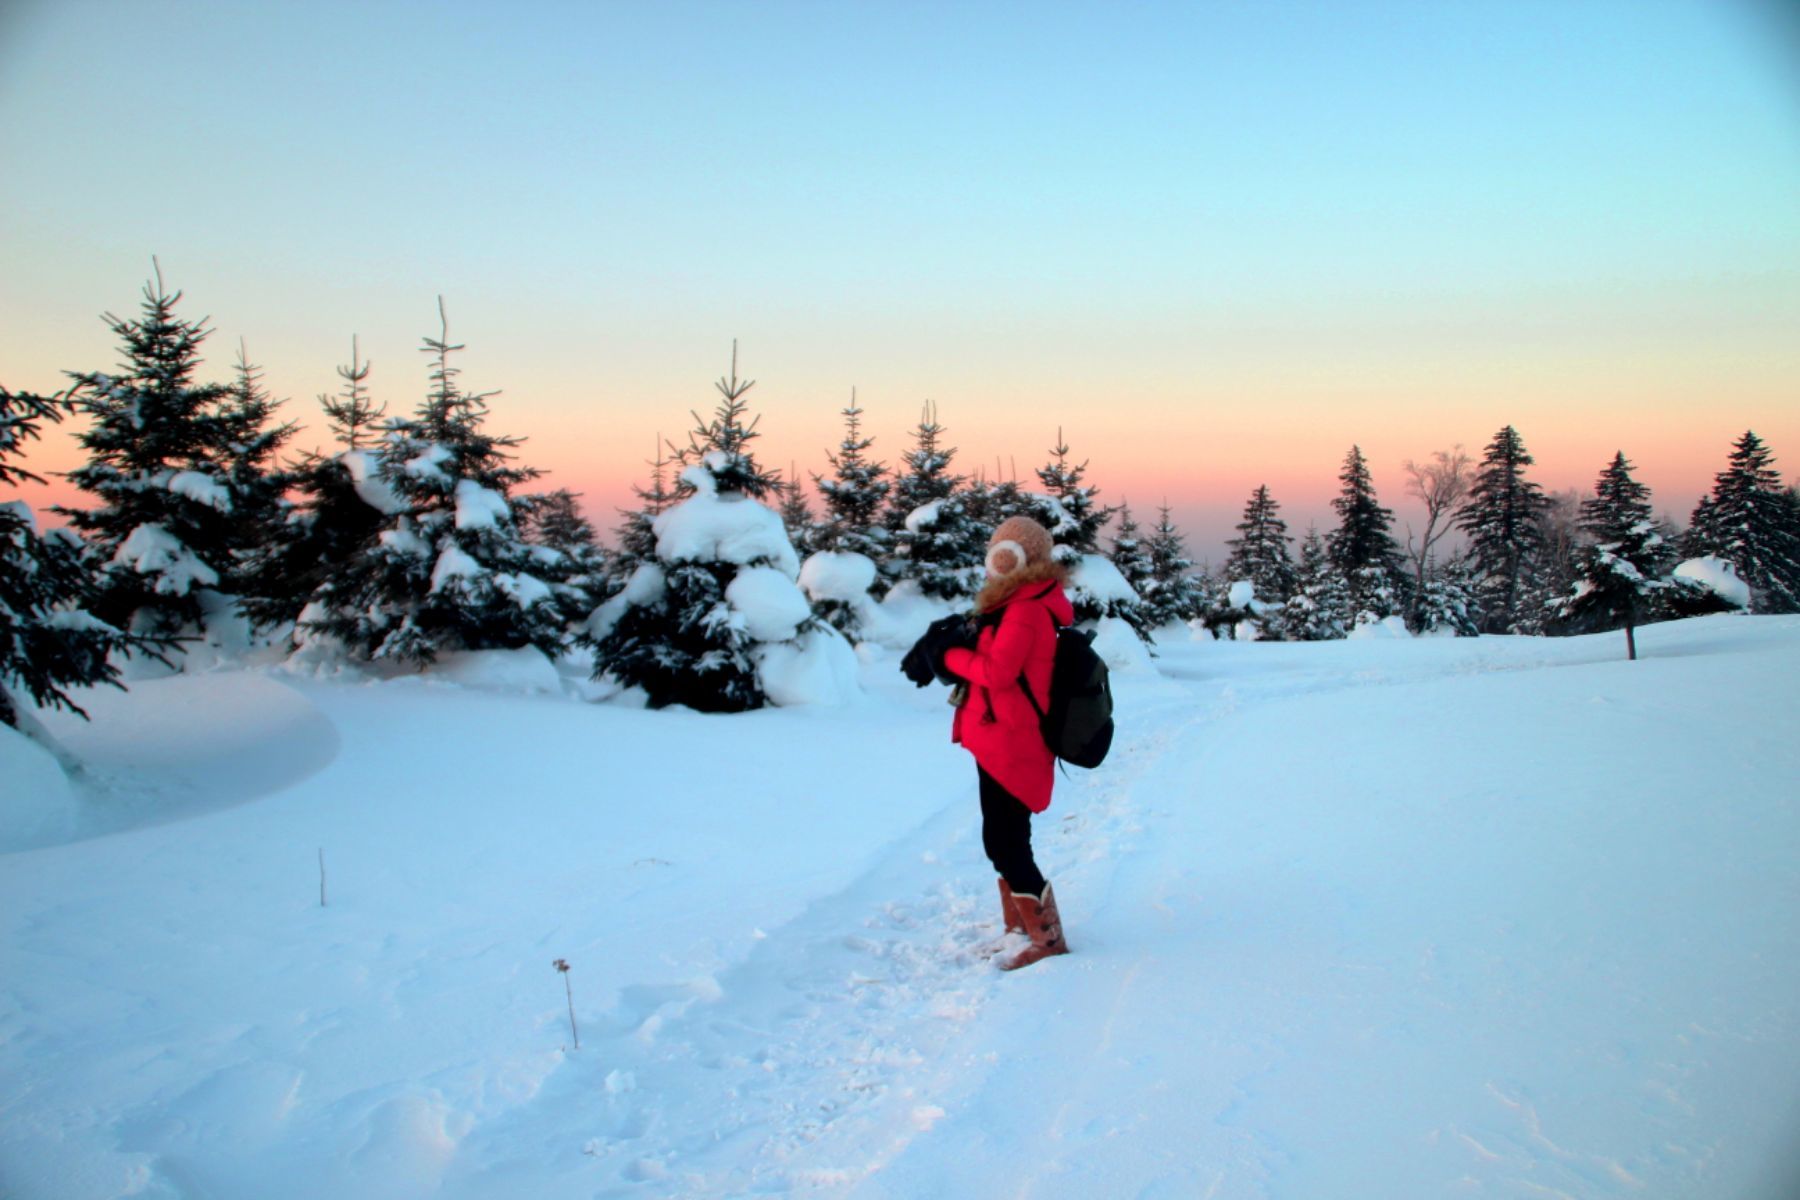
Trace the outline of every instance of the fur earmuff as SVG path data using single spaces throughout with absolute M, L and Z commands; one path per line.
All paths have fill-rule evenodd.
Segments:
M 1027 561 L 1026 550 L 1014 539 L 1001 539 L 989 546 L 986 556 L 986 567 L 991 576 L 1001 577 L 1009 575 L 1020 569 Z

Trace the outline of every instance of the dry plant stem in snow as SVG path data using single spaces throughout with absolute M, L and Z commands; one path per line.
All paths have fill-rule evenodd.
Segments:
M 569 1012 L 574 1049 L 579 1051 L 579 1039 L 572 997 L 572 989 L 568 976 L 570 968 L 565 959 L 558 958 L 553 964 L 555 968 L 564 978 L 566 995 L 568 1000 Z

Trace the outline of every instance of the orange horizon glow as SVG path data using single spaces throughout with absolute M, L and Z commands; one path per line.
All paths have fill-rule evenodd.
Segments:
M 1069 397 L 1054 405 L 997 389 L 992 400 L 937 404 L 958 475 L 1016 475 L 1031 490 L 1059 432 L 1055 420 L 1022 419 L 1026 407 L 1063 408 L 1079 417 L 1060 426 L 1074 463 L 1088 462 L 1087 478 L 1107 504 L 1129 503 L 1140 526 L 1149 526 L 1166 500 L 1195 560 L 1219 560 L 1250 493 L 1268 485 L 1297 541 L 1311 521 L 1324 532 L 1336 523 L 1330 506 L 1348 445 L 1359 444 L 1370 464 L 1381 502 L 1396 512 L 1395 535 L 1422 527 L 1423 511 L 1406 494 L 1403 463 L 1458 444 L 1477 461 L 1494 432 L 1508 422 L 1519 429 L 1536 461 L 1530 477 L 1551 493 L 1573 489 L 1584 497 L 1615 451 L 1623 449 L 1659 509 L 1681 524 L 1724 466 L 1732 443 L 1749 427 L 1765 439 L 1788 479 L 1798 474 L 1783 454 L 1800 454 L 1800 415 L 1765 404 L 1681 414 L 1662 413 L 1631 431 L 1614 430 L 1615 414 L 1523 412 L 1518 418 L 1429 415 L 1429 405 L 1334 406 L 1275 393 L 1260 405 L 1173 399 L 1166 392 L 1133 408 L 1099 406 Z M 582 495 L 583 509 L 608 544 L 620 509 L 634 506 L 633 485 L 647 484 L 657 437 L 685 445 L 694 407 L 709 416 L 712 398 L 703 383 L 698 403 L 670 401 L 651 406 L 519 400 L 504 390 L 490 401 L 489 430 L 526 439 L 517 460 L 546 473 L 525 490 L 567 488 Z M 749 394 L 759 421 L 758 458 L 785 475 L 795 466 L 818 510 L 812 474 L 830 471 L 826 456 L 844 436 L 840 411 L 850 395 L 806 401 L 761 384 Z M 58 475 L 81 464 L 77 419 L 46 429 L 43 441 L 30 445 L 21 465 L 48 480 L 14 490 L 49 525 L 61 524 L 49 507 L 88 508 L 93 500 Z M 892 467 L 911 442 L 921 405 L 858 391 L 865 435 L 876 438 L 869 454 Z M 325 449 L 323 415 L 309 402 L 283 405 L 281 417 L 303 423 L 289 450 Z M 465 374 L 470 387 L 487 386 Z

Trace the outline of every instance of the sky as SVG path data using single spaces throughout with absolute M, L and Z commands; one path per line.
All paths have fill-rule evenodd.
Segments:
M 1768 441 L 1786 478 L 1800 477 L 1800 23 L 1785 5 L 1743 2 L 1269 3 L 302 4 L 13 0 L 0 6 L 0 384 L 45 392 L 119 359 L 100 314 L 134 315 L 155 257 L 187 316 L 211 318 L 205 375 L 225 379 L 241 341 L 311 448 L 327 438 L 317 406 L 357 339 L 391 415 L 420 402 L 442 296 L 467 385 L 494 395 L 490 428 L 528 439 L 520 454 L 610 528 L 661 437 L 683 442 L 738 346 L 767 465 L 823 473 L 854 388 L 877 459 L 895 461 L 929 399 L 958 451 L 955 468 L 1030 475 L 1062 434 L 1106 502 L 1128 500 L 1141 518 L 1166 499 L 1198 558 L 1217 561 L 1252 489 L 1267 483 L 1294 531 L 1328 526 L 1344 453 L 1359 444 L 1402 535 L 1423 516 L 1404 494 L 1404 463 L 1459 444 L 1475 455 L 1508 423 L 1520 431 L 1547 489 L 1587 488 L 1621 449 L 1662 508 L 1683 520 L 1745 428 Z M 49 435 L 25 464 L 45 476 L 80 463 L 70 426 Z M 25 499 L 84 503 L 62 480 Z

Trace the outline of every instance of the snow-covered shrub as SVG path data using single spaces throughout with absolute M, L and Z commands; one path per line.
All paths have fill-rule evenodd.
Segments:
M 839 701 L 855 690 L 854 656 L 840 635 L 816 618 L 798 585 L 799 565 L 779 514 L 743 493 L 720 490 L 714 468 L 724 460 L 711 454 L 681 474 L 692 494 L 655 518 L 655 560 L 640 567 L 623 590 L 598 609 L 588 627 L 595 644 L 597 673 L 627 688 L 642 688 L 653 708 L 679 703 L 703 711 L 734 712 L 767 704 Z
M 301 625 L 308 636 L 328 635 L 361 659 L 423 665 L 445 652 L 534 646 L 553 657 L 565 645 L 567 613 L 557 590 L 574 575 L 574 562 L 526 542 L 520 529 L 526 506 L 511 497 L 514 487 L 537 476 L 535 470 L 507 465 L 518 439 L 489 435 L 482 428 L 487 412 L 484 395 L 463 393 L 456 384 L 447 329 L 440 339 L 426 339 L 426 349 L 434 353 L 433 389 L 413 419 L 391 421 L 372 476 L 356 482 L 357 495 L 382 507 L 385 516 L 376 537 L 322 583 L 308 602 L 312 618 Z M 354 475 L 369 462 L 346 455 L 346 468 Z

